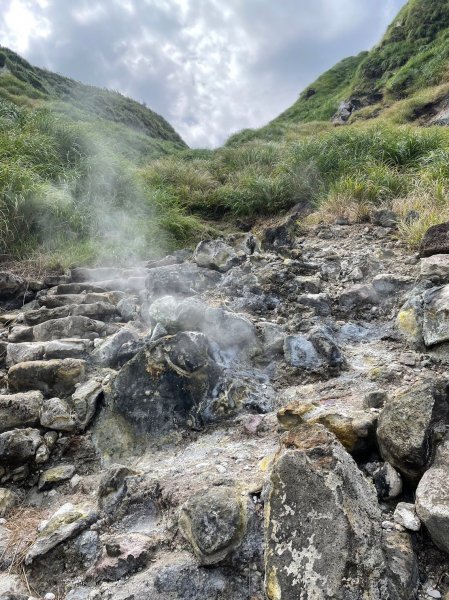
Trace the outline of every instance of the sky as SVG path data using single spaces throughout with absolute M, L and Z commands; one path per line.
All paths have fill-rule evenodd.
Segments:
M 231 134 L 244 128 L 263 126 L 292 104 L 304 88 L 339 60 L 374 46 L 405 0 L 1 0 L 0 23 L 0 44 L 16 51 L 33 64 L 93 85 L 114 89 L 146 104 L 167 119 L 191 147 L 217 147 Z

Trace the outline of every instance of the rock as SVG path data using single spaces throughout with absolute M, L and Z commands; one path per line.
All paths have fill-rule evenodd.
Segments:
M 18 505 L 19 501 L 19 497 L 12 490 L 5 488 L 0 488 L 0 517 L 4 517 L 8 515 L 8 514 L 14 507 Z
M 8 271 L 2 271 L 0 274 L 0 300 L 3 301 L 7 300 L 16 299 L 18 295 L 23 294 L 26 289 L 26 283 L 24 279 Z M 23 303 L 23 298 L 19 299 L 22 300 L 18 306 L 21 306 Z
M 320 294 L 322 290 L 322 281 L 320 276 L 297 276 L 295 279 L 295 283 L 297 286 L 298 292 L 302 293 L 311 294 Z
M 419 577 L 418 562 L 413 547 L 412 541 L 409 534 L 395 531 L 382 531 L 383 544 L 388 572 L 388 586 L 389 594 L 388 598 L 392 600 L 412 600 L 416 598 L 419 584 Z
M 181 332 L 169 338 L 164 338 L 149 344 L 123 367 L 105 392 L 106 405 L 114 419 L 122 417 L 135 436 L 147 444 L 149 440 L 155 441 L 180 427 L 197 427 L 215 416 L 213 412 L 213 391 L 217 384 L 221 371 L 210 357 L 208 344 L 204 335 L 200 333 Z M 102 418 L 107 418 L 107 413 L 103 412 Z
M 76 551 L 77 555 L 81 557 L 84 566 L 88 566 L 92 565 L 99 555 L 101 547 L 100 538 L 99 534 L 95 531 L 87 530 L 77 537 L 74 543 L 74 547 Z
M 370 307 L 379 304 L 380 299 L 376 291 L 372 285 L 356 284 L 342 292 L 339 298 L 339 304 L 341 309 L 346 312 L 357 310 L 363 310 L 368 306 Z
M 383 458 L 395 468 L 407 479 L 416 482 L 428 467 L 433 455 L 435 442 L 444 435 L 449 412 L 447 384 L 440 381 L 433 383 L 428 381 L 416 384 L 408 390 L 399 392 L 388 400 L 379 418 L 377 436 L 380 450 Z
M 138 302 L 134 299 L 124 298 L 118 302 L 116 307 L 119 314 L 124 321 L 128 322 L 136 319 L 138 311 Z
M 49 320 L 37 325 L 32 328 L 32 336 L 35 341 L 49 341 L 58 339 L 79 338 L 90 340 L 115 333 L 119 328 L 118 326 L 98 321 L 82 316 L 69 316 L 67 317 Z
M 43 472 L 39 479 L 38 485 L 38 489 L 42 491 L 50 489 L 54 486 L 64 482 L 70 479 L 75 473 L 75 466 L 70 464 L 64 464 L 52 468 L 47 470 Z
M 219 487 L 198 494 L 190 498 L 181 508 L 179 518 L 179 525 L 181 533 L 191 545 L 196 556 L 202 565 L 209 565 L 218 563 L 224 560 L 233 550 L 239 546 L 246 531 L 246 509 L 236 491 L 231 488 Z
M 84 358 L 90 349 L 90 340 L 85 340 L 74 339 L 72 340 L 56 340 L 48 342 L 7 343 L 7 365 L 10 366 L 23 362 L 51 359 L 78 358 Z
M 421 243 L 419 253 L 421 257 L 427 257 L 439 254 L 449 254 L 449 223 L 442 223 L 437 225 L 430 227 L 425 234 Z
M 297 298 L 297 303 L 299 308 L 307 311 L 311 313 L 316 316 L 321 316 L 325 317 L 331 315 L 331 303 L 330 299 L 328 295 L 324 293 L 320 293 L 318 294 L 300 294 Z
M 43 396 L 41 392 L 37 391 L 28 392 L 9 395 L 0 395 L 0 433 L 12 429 L 23 427 L 32 427 L 39 425 L 40 413 L 43 400 Z
M 147 272 L 145 268 L 138 267 L 134 268 L 108 267 L 95 267 L 95 268 L 79 267 L 75 268 L 71 269 L 71 278 L 72 282 L 80 283 L 84 286 L 88 282 L 95 282 L 98 287 L 102 287 L 100 283 L 102 280 L 123 279 L 128 279 L 134 277 L 146 276 Z
M 51 309 L 46 307 L 42 307 L 36 310 L 31 310 L 25 313 L 24 318 L 24 322 L 28 325 L 33 326 L 38 325 L 51 320 L 58 320 L 62 318 L 75 317 L 80 317 L 92 319 L 97 323 L 117 315 L 118 309 L 112 304 L 104 302 L 97 302 L 90 304 L 75 304 L 67 305 Z M 92 330 L 88 330 L 90 340 L 96 337 L 92 332 Z
M 337 372 L 346 367 L 346 360 L 342 352 L 328 328 L 324 327 L 315 327 L 309 332 L 308 336 L 299 335 L 291 336 L 287 336 L 284 341 L 284 354 L 287 362 L 294 367 L 312 371 L 319 371 L 324 368 L 332 371 Z
M 73 537 L 91 525 L 98 518 L 92 507 L 86 504 L 75 505 L 68 503 L 62 506 L 53 514 L 40 531 L 36 540 L 29 549 L 26 555 L 25 562 L 29 565 L 37 558 L 47 554 L 52 549 L 61 543 Z
M 114 548 L 113 555 L 108 554 L 108 545 L 106 545 L 106 552 L 96 565 L 87 572 L 87 578 L 97 581 L 116 581 L 141 569 L 146 565 L 154 550 L 154 542 L 150 536 L 137 533 L 131 533 L 116 537 L 108 544 Z
M 388 209 L 376 209 L 371 212 L 371 221 L 373 225 L 388 228 L 396 228 L 399 220 L 398 214 Z
M 188 264 L 173 265 L 165 266 L 153 269 L 148 273 L 145 283 L 149 298 L 153 300 L 161 296 L 172 295 L 177 297 L 182 296 L 191 296 L 197 293 L 202 292 L 211 287 L 215 287 L 220 281 L 222 277 L 220 273 L 212 270 L 199 267 L 195 264 Z
M 175 331 L 177 328 L 177 322 L 179 302 L 172 296 L 162 296 L 154 301 L 149 308 L 148 313 L 152 323 L 158 323 L 168 331 Z
M 29 596 L 28 591 L 24 583 L 19 575 L 3 573 L 0 573 L 0 598 L 6 600 L 16 600 L 17 597 L 20 600 L 27 600 Z
M 375 442 L 375 430 L 377 422 L 377 417 L 371 413 L 366 413 L 350 407 L 329 408 L 315 404 L 310 404 L 299 401 L 294 401 L 278 411 L 277 417 L 279 422 L 285 429 L 290 430 L 304 423 L 313 424 L 318 423 L 323 425 L 337 437 L 349 453 L 354 454 L 367 451 L 373 447 Z
M 367 393 L 364 397 L 363 404 L 364 408 L 374 408 L 379 409 L 383 407 L 388 398 L 388 394 L 383 390 L 374 390 Z
M 363 476 L 356 464 L 333 435 L 322 425 L 302 425 L 283 436 L 270 478 L 270 486 L 265 508 L 266 514 L 265 587 L 268 600 L 298 600 L 298 590 L 307 590 L 307 598 L 342 600 L 365 598 L 382 600 L 388 597 L 388 584 L 387 571 L 381 546 L 381 517 L 374 489 Z
M 38 430 L 29 428 L 27 429 L 16 429 L 0 434 L 0 465 L 13 466 L 19 465 L 33 460 L 37 450 L 42 444 L 43 440 Z
M 374 472 L 373 477 L 379 500 L 391 500 L 399 496 L 402 492 L 403 487 L 402 483 L 402 479 L 399 473 L 388 463 L 385 463 Z
M 232 313 L 220 308 L 208 308 L 205 313 L 203 331 L 206 335 L 208 339 L 216 343 L 219 347 L 227 353 L 227 358 L 239 358 L 240 354 L 247 355 L 254 354 L 258 348 L 255 326 L 246 318 L 242 315 Z
M 103 388 L 101 383 L 94 379 L 86 382 L 80 385 L 73 394 L 70 403 L 71 408 L 76 416 L 77 427 L 82 431 L 84 431 L 94 416 L 96 411 L 98 399 L 103 392 Z
M 103 367 L 112 367 L 116 366 L 118 355 L 123 344 L 130 341 L 137 341 L 139 337 L 137 331 L 126 327 L 109 337 L 98 347 L 91 353 L 91 360 L 96 364 Z
M 422 258 L 420 262 L 420 279 L 427 279 L 437 284 L 444 284 L 449 283 L 449 255 L 445 254 L 437 254 L 426 258 Z
M 308 338 L 312 343 L 321 358 L 330 369 L 339 371 L 347 366 L 346 360 L 329 327 L 321 327 L 312 328 L 308 334 Z
M 67 432 L 72 432 L 76 430 L 77 426 L 76 419 L 72 413 L 67 401 L 57 398 L 53 398 L 46 401 L 41 412 L 40 421 L 42 426 L 53 430 Z
M 372 281 L 372 285 L 379 298 L 386 299 L 402 294 L 411 288 L 414 283 L 414 278 L 402 275 L 384 273 L 376 276 Z
M 106 512 L 110 512 L 114 510 L 126 494 L 128 482 L 130 478 L 135 478 L 138 474 L 137 472 L 123 465 L 111 465 L 103 475 L 100 482 L 98 494 L 99 507 Z
M 397 504 L 393 517 L 395 522 L 400 525 L 406 529 L 415 532 L 420 530 L 421 524 L 420 520 L 417 516 L 416 512 L 415 505 L 402 502 Z
M 198 244 L 193 257 L 194 262 L 200 267 L 216 270 L 223 273 L 228 271 L 233 267 L 246 258 L 246 254 L 241 252 L 237 253 L 232 246 L 220 240 L 204 240 Z
M 403 339 L 417 349 L 424 343 L 423 336 L 423 303 L 422 294 L 411 296 L 403 306 L 398 314 L 396 321 L 396 327 Z
M 439 343 L 449 341 L 449 285 L 426 291 L 423 295 L 423 332 L 424 342 L 426 346 L 432 346 Z
M 92 590 L 90 588 L 84 587 L 79 587 L 72 590 L 65 596 L 64 600 L 90 600 L 91 596 L 90 594 Z
M 152 333 L 150 340 L 152 342 L 156 341 L 168 335 L 168 331 L 159 323 L 157 323 Z
M 11 367 L 8 373 L 8 381 L 9 389 L 13 392 L 18 392 L 30 390 L 39 390 L 45 395 L 57 394 L 66 395 L 70 394 L 74 392 L 76 383 L 78 383 L 84 378 L 85 370 L 85 361 L 77 359 L 64 359 L 62 360 L 55 359 L 48 361 L 37 361 L 20 363 Z

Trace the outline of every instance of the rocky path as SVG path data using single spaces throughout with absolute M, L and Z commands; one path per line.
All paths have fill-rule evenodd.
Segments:
M 421 261 L 397 242 L 395 230 L 388 227 L 333 225 L 298 232 L 292 219 L 257 236 L 246 234 L 200 244 L 195 252 L 183 251 L 137 268 L 74 269 L 70 274 L 40 282 L 24 281 L 8 273 L 0 274 L 1 323 L 0 344 L 4 365 L 0 380 L 0 597 L 18 600 L 33 598 L 141 600 L 280 600 L 449 598 L 449 452 L 448 425 L 449 255 L 434 253 Z

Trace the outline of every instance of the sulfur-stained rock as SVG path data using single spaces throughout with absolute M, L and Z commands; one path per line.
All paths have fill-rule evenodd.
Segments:
M 380 450 L 383 457 L 407 479 L 416 482 L 428 467 L 433 455 L 436 441 L 442 438 L 445 432 L 449 414 L 449 400 L 446 382 L 439 381 L 432 382 L 428 381 L 417 384 L 410 389 L 401 391 L 387 401 L 379 419 L 377 435 Z
M 363 476 L 356 464 L 335 437 L 322 425 L 302 425 L 283 436 L 279 453 L 276 457 L 271 476 L 268 498 L 265 506 L 266 516 L 265 584 L 268 600 L 297 600 L 299 590 L 305 590 L 304 598 L 327 600 L 359 600 L 363 598 L 371 600 L 385 600 L 388 596 L 388 575 L 381 543 L 381 517 L 374 489 Z
M 216 564 L 224 560 L 241 542 L 246 529 L 246 514 L 245 507 L 238 496 L 237 491 L 231 488 L 221 487 L 199 493 L 189 499 L 181 508 L 179 519 L 179 525 L 181 532 L 191 545 L 194 552 L 201 564 L 206 565 Z
M 33 427 L 39 424 L 40 411 L 43 401 L 43 396 L 41 392 L 37 391 L 31 391 L 22 393 L 7 395 L 0 395 L 0 433 L 9 430 L 21 427 Z
M 13 392 L 19 392 L 29 390 L 39 390 L 46 396 L 54 394 L 59 395 L 67 395 L 73 393 L 76 383 L 79 383 L 84 378 L 85 370 L 85 361 L 78 359 L 55 359 L 47 361 L 36 361 L 20 363 L 11 367 L 8 373 L 8 381 L 9 389 Z
M 11 490 L 7 488 L 0 488 L 0 517 L 4 517 L 8 515 L 8 514 L 14 507 L 18 505 L 19 501 L 19 498 L 16 493 Z
M 440 343 L 449 341 L 449 285 L 445 286 L 439 287 L 426 291 L 423 295 L 423 334 L 425 346 L 432 346 Z
M 76 418 L 72 413 L 69 404 L 65 400 L 58 398 L 51 398 L 45 402 L 41 413 L 40 420 L 41 424 L 43 427 L 57 431 L 72 432 L 76 430 L 77 426 Z
M 44 555 L 59 544 L 76 535 L 88 527 L 97 519 L 97 515 L 94 509 L 88 504 L 84 504 L 74 505 L 67 502 L 53 514 L 40 531 L 36 540 L 29 549 L 26 555 L 25 561 L 29 566 L 35 559 Z
M 414 347 L 419 347 L 424 343 L 423 336 L 423 300 L 421 294 L 417 294 L 408 299 L 406 303 L 402 307 L 399 312 L 396 319 L 396 327 L 402 338 L 407 342 Z
M 70 479 L 74 475 L 75 471 L 75 466 L 71 464 L 62 464 L 47 470 L 43 472 L 39 479 L 38 485 L 38 489 L 43 491 L 51 488 Z
M 11 466 L 20 465 L 33 460 L 38 449 L 43 443 L 43 439 L 40 434 L 39 430 L 29 428 L 25 429 L 16 429 L 0 434 L 0 465 Z

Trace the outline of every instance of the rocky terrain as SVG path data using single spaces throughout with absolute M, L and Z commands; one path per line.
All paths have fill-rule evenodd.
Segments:
M 73 600 L 325 600 L 407 600 L 417 598 L 449 598 L 449 392 L 449 249 L 445 227 L 428 232 L 419 259 L 397 240 L 393 214 L 378 210 L 366 225 L 335 224 L 302 228 L 295 213 L 268 229 L 200 243 L 194 252 L 186 250 L 135 268 L 77 268 L 64 275 L 28 282 L 10 273 L 0 273 L 2 369 L 0 379 L 0 598 L 14 600 L 37 598 Z

